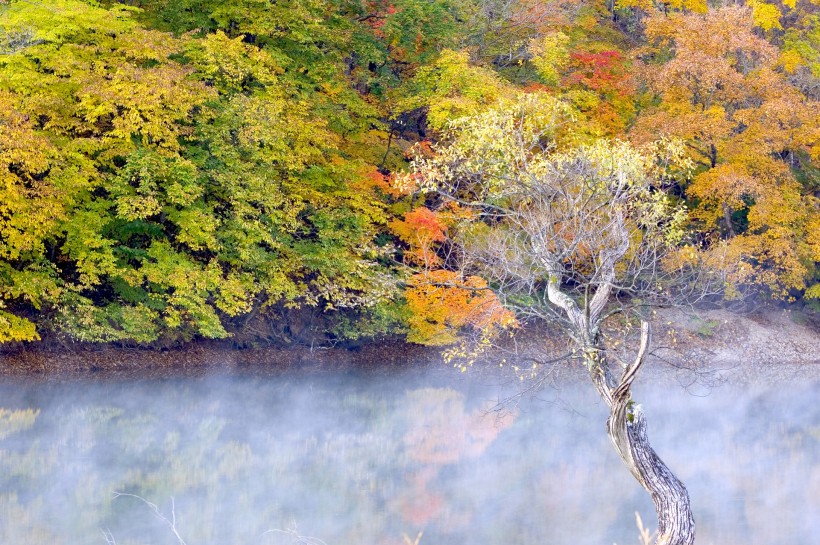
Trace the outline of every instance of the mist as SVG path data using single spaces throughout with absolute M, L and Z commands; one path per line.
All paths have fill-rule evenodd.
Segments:
M 313 543 L 330 545 L 639 544 L 635 511 L 649 528 L 655 524 L 651 501 L 621 464 L 604 431 L 606 412 L 588 383 L 571 381 L 498 411 L 497 402 L 514 392 L 515 387 L 442 372 L 409 372 L 386 375 L 297 373 L 278 377 L 228 376 L 166 380 L 68 382 L 61 384 L 5 381 L 0 388 L 0 544 L 220 545 Z M 645 406 L 653 446 L 689 488 L 698 528 L 698 543 L 761 545 L 813 542 L 820 529 L 820 412 L 817 382 L 741 385 L 731 383 L 693 393 L 673 381 L 645 380 L 635 387 L 635 398 Z

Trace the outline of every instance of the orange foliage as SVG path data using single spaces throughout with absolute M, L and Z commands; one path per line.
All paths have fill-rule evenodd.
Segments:
M 525 93 L 537 93 L 541 92 L 548 93 L 553 93 L 553 89 L 545 84 L 537 82 L 529 82 L 521 88 L 521 91 Z
M 755 88 L 760 68 L 772 65 L 776 60 L 776 49 L 754 33 L 750 10 L 742 7 L 727 7 L 712 12 L 707 15 L 691 14 L 656 15 L 647 19 L 647 37 L 653 45 L 645 51 L 646 58 L 651 58 L 668 50 L 674 50 L 675 56 L 661 66 L 651 64 L 641 75 L 662 100 L 657 119 L 651 110 L 634 134 L 644 140 L 652 140 L 660 129 L 664 133 L 696 140 L 703 156 L 713 163 L 711 145 L 730 135 L 735 125 L 730 113 L 750 99 L 758 98 Z
M 500 327 L 512 327 L 516 322 L 513 313 L 502 306 L 495 293 L 488 288 L 486 281 L 476 276 L 463 277 L 459 273 L 445 270 L 435 270 L 414 275 L 411 279 L 405 295 L 411 315 L 408 321 L 411 331 L 408 335 L 408 340 L 421 344 L 434 345 L 448 345 L 457 341 L 459 330 L 466 327 L 481 329 Z
M 404 255 L 405 262 L 412 265 L 438 266 L 441 261 L 432 244 L 445 242 L 447 227 L 436 213 L 424 207 L 420 207 L 406 214 L 404 219 L 390 222 L 389 227 L 409 248 Z
M 393 198 L 397 198 L 403 194 L 392 183 L 391 177 L 382 173 L 374 166 L 370 165 L 365 165 L 360 172 L 360 178 L 351 186 L 355 189 L 357 189 L 366 194 L 373 194 L 373 190 L 383 195 Z
M 411 160 L 418 156 L 425 157 L 431 157 L 435 155 L 435 153 L 432 147 L 432 142 L 429 140 L 421 140 L 407 150 L 404 155 L 406 159 Z
M 634 114 L 634 98 L 635 90 L 624 55 L 615 50 L 604 50 L 600 51 L 576 51 L 571 53 L 569 59 L 569 73 L 564 79 L 564 86 L 594 92 L 598 99 L 589 112 L 604 130 L 606 134 L 613 135 L 621 133 L 626 127 L 628 122 Z
M 782 158 L 799 151 L 815 157 L 820 146 L 820 105 L 797 90 L 777 67 L 777 49 L 755 32 L 752 10 L 740 5 L 716 9 L 707 14 L 656 14 L 647 19 L 646 33 L 651 45 L 644 50 L 644 59 L 665 58 L 673 51 L 674 56 L 663 64 L 650 63 L 642 75 L 661 102 L 657 107 L 647 108 L 633 128 L 631 138 L 640 142 L 652 141 L 660 134 L 685 139 L 691 160 L 700 168 L 686 191 L 693 205 L 692 218 L 698 222 L 708 240 L 726 239 L 713 253 L 726 254 L 730 281 L 736 286 L 754 284 L 779 297 L 788 297 L 789 290 L 802 288 L 809 273 L 810 251 L 804 240 L 814 210 L 810 197 L 801 195 L 801 187 Z

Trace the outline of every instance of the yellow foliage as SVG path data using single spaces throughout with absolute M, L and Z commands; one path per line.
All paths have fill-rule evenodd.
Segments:
M 788 74 L 793 74 L 798 68 L 804 64 L 804 61 L 799 52 L 790 49 L 781 52 L 778 62 Z
M 749 4 L 752 5 L 754 25 L 761 28 L 765 31 L 776 29 L 781 30 L 780 18 L 781 14 L 779 9 L 775 5 L 766 3 L 761 1 L 754 0 Z
M 0 343 L 15 341 L 26 341 L 39 340 L 40 338 L 36 331 L 35 324 L 28 320 L 0 310 Z
M 562 69 L 566 68 L 569 58 L 568 46 L 570 38 L 561 32 L 550 32 L 539 38 L 532 39 L 529 44 L 529 50 L 532 56 L 531 61 L 544 82 L 551 85 L 555 85 L 559 82 Z
M 187 55 L 197 69 L 196 78 L 214 84 L 224 92 L 240 92 L 252 83 L 259 85 L 276 85 L 278 75 L 282 70 L 266 51 L 244 43 L 244 35 L 231 39 L 220 30 L 203 39 L 191 42 L 187 49 Z
M 19 113 L 12 105 L 15 98 L 8 92 L 0 91 L 0 258 L 15 260 L 26 254 L 42 250 L 44 237 L 63 215 L 58 190 L 43 177 L 53 165 L 58 153 L 46 138 L 34 132 L 29 116 Z
M 820 262 L 820 212 L 814 209 L 814 212 L 807 224 L 806 230 L 807 236 L 807 243 L 809 248 L 811 259 L 814 261 Z
M 786 229 L 772 228 L 763 233 L 738 235 L 727 242 L 726 247 L 714 250 L 724 253 L 724 263 L 727 270 L 730 291 L 745 285 L 754 285 L 766 288 L 774 298 L 789 299 L 789 290 L 799 290 L 804 288 L 807 271 L 800 258 L 800 254 L 794 236 Z
M 649 11 L 654 8 L 654 4 L 653 0 L 616 0 L 615 5 L 616 9 L 637 8 L 645 11 Z
M 725 245 L 716 245 L 715 252 L 726 252 L 731 266 L 730 282 L 739 289 L 741 285 L 756 284 L 778 297 L 787 297 L 789 290 L 802 288 L 807 276 L 806 223 L 810 209 L 788 164 L 780 158 L 790 152 L 803 151 L 813 157 L 820 146 L 820 106 L 793 86 L 778 67 L 788 73 L 797 70 L 803 58 L 789 51 L 783 53 L 760 37 L 758 28 L 768 31 L 781 28 L 779 7 L 756 0 L 748 7 L 724 7 L 703 15 L 651 15 L 647 20 L 648 52 L 674 51 L 674 58 L 660 65 L 647 65 L 644 73 L 649 84 L 661 101 L 658 107 L 649 106 L 635 124 L 631 137 L 643 142 L 660 133 L 685 139 L 690 159 L 701 168 L 686 191 L 693 205 L 691 215 L 713 240 L 727 239 Z
M 675 249 L 667 254 L 664 258 L 663 265 L 664 270 L 669 271 L 674 271 L 688 268 L 696 266 L 701 261 L 701 257 L 697 248 L 691 245 L 685 245 Z
M 706 0 L 671 0 L 663 3 L 663 6 L 676 11 L 686 11 L 696 13 L 707 13 L 709 8 L 708 4 Z M 637 8 L 647 12 L 656 10 L 661 5 L 652 0 L 616 0 L 616 9 L 633 8 Z
M 697 175 L 687 191 L 688 195 L 699 200 L 700 204 L 692 213 L 694 217 L 704 222 L 711 227 L 717 227 L 722 219 L 727 208 L 736 210 L 747 207 L 745 199 L 753 199 L 759 194 L 760 188 L 758 182 L 741 167 L 730 164 L 723 164 Z

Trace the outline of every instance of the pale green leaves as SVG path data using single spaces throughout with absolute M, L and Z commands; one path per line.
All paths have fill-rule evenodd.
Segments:
M 247 92 L 277 84 L 277 74 L 283 70 L 267 52 L 244 43 L 242 35 L 232 39 L 219 31 L 200 40 L 192 41 L 187 49 L 186 54 L 197 70 L 195 77 L 212 84 L 223 93 Z
M 568 36 L 561 32 L 550 32 L 539 38 L 531 40 L 528 48 L 532 56 L 530 61 L 535 67 L 539 75 L 544 82 L 549 85 L 557 85 L 560 80 L 562 70 L 567 66 L 569 59 L 569 55 L 568 46 L 570 41 Z
M 429 66 L 421 67 L 411 84 L 407 99 L 401 100 L 399 106 L 402 111 L 420 107 L 427 107 L 428 111 L 427 121 L 433 129 L 443 130 L 451 120 L 464 116 L 475 115 L 493 104 L 509 90 L 499 76 L 491 70 L 470 64 L 469 54 L 465 51 L 444 50 L 437 61 Z
M 419 189 L 427 191 L 439 188 L 450 180 L 458 178 L 476 180 L 481 187 L 480 195 L 491 198 L 493 194 L 500 195 L 510 180 L 517 178 L 525 170 L 534 175 L 549 167 L 543 160 L 564 141 L 573 119 L 572 109 L 563 102 L 543 94 L 517 94 L 513 98 L 500 101 L 499 105 L 483 113 L 459 118 L 451 122 L 445 132 L 446 144 L 439 146 L 435 158 L 417 157 L 414 163 L 415 174 L 404 176 L 400 183 L 409 184 L 420 183 Z

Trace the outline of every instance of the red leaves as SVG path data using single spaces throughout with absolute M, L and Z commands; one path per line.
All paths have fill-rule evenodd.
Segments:
M 604 93 L 614 92 L 620 95 L 629 94 L 632 90 L 628 82 L 628 75 L 625 65 L 625 60 L 622 54 L 615 50 L 606 50 L 598 52 L 575 51 L 570 54 L 571 73 L 566 77 L 565 84 L 570 85 L 580 85 L 589 89 Z
M 386 22 L 386 17 L 397 13 L 397 9 L 392 2 L 381 0 L 372 0 L 367 3 L 368 14 L 362 18 L 373 30 L 374 35 L 378 38 L 386 38 L 383 29 Z

